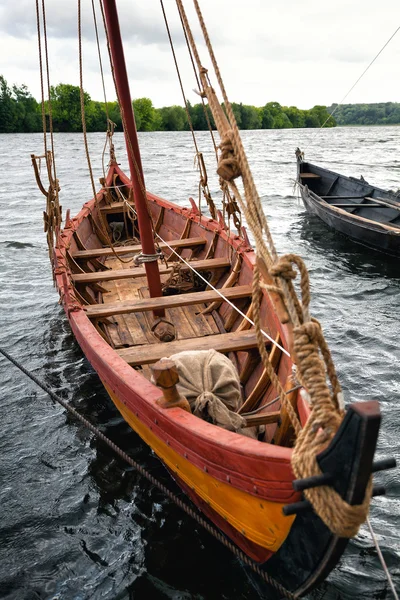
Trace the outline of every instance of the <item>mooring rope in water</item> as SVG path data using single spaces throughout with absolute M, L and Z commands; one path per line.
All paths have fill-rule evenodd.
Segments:
M 374 531 L 371 523 L 369 517 L 367 517 L 366 522 L 368 526 L 370 533 L 372 539 L 374 544 L 384 572 L 392 592 L 395 600 L 399 600 L 399 598 L 395 588 L 389 571 L 384 558 Z
M 209 533 L 212 535 L 264 580 L 268 584 L 275 588 L 282 595 L 290 600 L 297 600 L 299 597 L 285 588 L 277 581 L 262 570 L 258 564 L 254 562 L 240 550 L 222 533 L 204 519 L 195 511 L 133 459 L 106 436 L 95 426 L 78 412 L 69 404 L 52 391 L 48 386 L 37 378 L 33 373 L 28 370 L 17 360 L 10 355 L 7 351 L 0 347 L 0 353 L 49 395 L 51 399 L 59 403 L 97 437 L 110 447 L 113 451 L 168 497 L 172 501 L 184 511 L 187 515 L 191 517 Z

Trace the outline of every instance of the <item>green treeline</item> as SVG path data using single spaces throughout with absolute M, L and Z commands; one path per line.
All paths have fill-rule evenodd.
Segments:
M 396 103 L 345 105 L 338 108 L 333 118 L 330 114 L 336 107 L 315 106 L 309 110 L 301 110 L 294 106 L 285 107 L 276 102 L 270 102 L 261 107 L 232 103 L 233 110 L 240 129 L 271 129 L 306 128 L 333 127 L 337 124 L 342 125 L 361 125 L 400 124 L 400 104 Z M 9 87 L 4 77 L 0 75 L 0 133 L 25 132 L 42 132 L 42 107 L 33 97 L 25 85 Z M 136 123 L 138 131 L 183 131 L 189 129 L 187 114 L 184 107 L 175 105 L 156 109 L 149 98 L 140 98 L 133 101 Z M 50 92 L 53 127 L 55 132 L 82 132 L 80 94 L 79 87 L 68 84 L 60 84 L 51 88 Z M 87 131 L 104 131 L 106 127 L 106 103 L 92 100 L 89 94 L 85 91 L 84 98 Z M 188 102 L 187 107 L 194 130 L 208 130 L 207 118 L 202 103 L 192 105 Z M 122 131 L 121 113 L 117 102 L 111 102 L 107 104 L 109 118 L 117 125 L 117 130 Z M 206 110 L 211 126 L 216 128 L 208 105 Z M 47 124 L 49 119 L 49 106 L 46 102 L 45 110 Z
M 337 108 L 337 104 L 333 104 L 328 110 L 331 114 L 335 109 L 334 117 L 338 125 L 396 125 L 400 124 L 400 103 L 388 102 L 386 103 L 364 104 L 346 104 L 342 105 Z
M 239 128 L 244 129 L 274 129 L 314 127 L 318 128 L 329 118 L 329 126 L 335 126 L 335 120 L 331 118 L 325 106 L 316 106 L 309 110 L 301 110 L 295 107 L 282 107 L 278 102 L 270 102 L 262 107 L 231 103 Z M 33 97 L 25 85 L 9 87 L 4 77 L 0 76 L 0 133 L 25 132 L 38 132 L 42 130 L 42 107 Z M 190 129 L 185 107 L 175 105 L 156 109 L 149 98 L 140 98 L 133 101 L 136 123 L 138 131 L 181 131 Z M 55 132 L 77 132 L 82 131 L 81 119 L 80 88 L 69 84 L 60 84 L 51 88 L 50 92 L 53 127 Z M 104 131 L 106 127 L 106 107 L 104 102 L 93 101 L 86 91 L 84 97 L 86 124 L 88 131 Z M 187 107 L 194 130 L 208 130 L 207 118 L 202 104 L 191 105 L 188 101 Z M 117 130 L 122 130 L 121 116 L 117 102 L 111 102 L 107 104 L 109 118 L 117 125 Z M 214 129 L 215 125 L 210 110 L 206 107 L 208 118 Z M 47 124 L 49 119 L 49 106 L 46 102 L 45 112 Z

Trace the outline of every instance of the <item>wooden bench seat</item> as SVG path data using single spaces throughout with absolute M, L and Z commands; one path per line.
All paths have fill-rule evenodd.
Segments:
M 108 281 L 125 279 L 142 277 L 146 275 L 145 267 L 137 267 L 135 268 L 125 269 L 86 273 L 72 274 L 72 278 L 75 283 L 89 283 L 103 281 Z M 189 264 L 197 271 L 204 271 L 208 270 L 213 271 L 219 269 L 231 267 L 231 261 L 227 258 L 214 258 L 205 260 L 191 261 Z M 167 274 L 172 272 L 174 266 L 167 267 L 160 265 L 159 270 L 160 274 Z M 190 269 L 182 262 L 181 267 L 182 271 Z
M 175 308 L 181 306 L 186 306 L 214 301 L 220 299 L 219 294 L 213 290 L 207 290 L 207 291 L 151 298 L 140 299 L 112 304 L 96 304 L 84 307 L 86 313 L 89 318 L 101 318 L 123 314 L 136 313 L 161 309 Z M 231 300 L 249 297 L 252 295 L 252 285 L 245 285 L 228 288 L 224 288 L 223 293 L 226 298 Z
M 322 178 L 318 175 L 313 173 L 309 173 L 303 172 L 305 173 L 300 173 L 301 180 L 302 179 L 311 179 Z
M 116 350 L 120 357 L 122 358 L 132 366 L 137 366 L 156 362 L 164 357 L 168 357 L 178 352 L 198 350 L 207 350 L 214 349 L 219 352 L 224 353 L 240 351 L 245 351 L 257 347 L 257 340 L 255 332 L 252 330 L 250 331 L 233 332 L 183 340 L 177 340 L 172 342 L 138 346 Z M 265 338 L 266 344 L 270 344 L 269 340 Z
M 114 203 L 100 207 L 101 212 L 107 214 L 112 214 L 119 213 L 123 212 L 128 210 L 127 209 L 126 202 L 114 202 Z M 127 201 L 128 204 L 134 208 L 134 202 L 132 201 Z
M 88 250 L 80 250 L 73 253 L 72 255 L 75 260 L 80 259 L 87 259 L 111 256 L 115 253 L 119 255 L 141 252 L 142 248 L 141 244 L 128 246 L 118 246 L 114 248 L 114 251 L 110 248 L 96 248 Z M 169 241 L 168 245 L 174 248 L 180 248 L 206 245 L 207 240 L 203 238 L 198 237 L 196 238 L 189 238 Z M 163 243 L 159 243 L 159 248 L 168 248 L 167 244 Z

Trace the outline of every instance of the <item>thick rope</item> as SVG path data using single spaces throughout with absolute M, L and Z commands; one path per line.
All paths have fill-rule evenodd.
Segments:
M 201 192 L 202 192 L 208 206 L 211 215 L 213 219 L 216 219 L 217 214 L 215 205 L 209 189 L 207 173 L 202 153 L 199 150 L 196 137 L 193 126 L 188 107 L 188 102 L 185 93 L 179 68 L 177 60 L 174 46 L 164 6 L 163 0 L 160 0 L 160 2 L 170 46 L 174 61 L 178 79 L 180 86 L 186 113 L 196 153 L 197 162 L 200 174 L 199 185 L 199 209 L 200 211 Z
M 219 541 L 244 563 L 262 578 L 266 582 L 286 598 L 290 600 L 295 600 L 299 597 L 285 588 L 277 581 L 262 570 L 258 564 L 254 562 L 240 550 L 224 535 L 207 521 L 200 516 L 198 512 L 194 510 L 184 502 L 157 479 L 107 437 L 89 421 L 78 412 L 69 404 L 63 400 L 18 361 L 10 355 L 7 351 L 0 347 L 0 353 L 33 381 L 55 401 L 62 406 L 99 439 L 109 446 L 117 455 L 125 461 L 151 483 L 155 487 L 161 491 L 190 517 L 191 517 L 209 533 Z
M 250 169 L 232 108 L 229 101 L 199 5 L 198 0 L 193 0 L 204 38 L 224 100 L 226 117 L 209 80 L 207 70 L 202 66 L 193 36 L 181 0 L 176 0 L 197 64 L 202 85 L 221 137 L 221 159 L 219 163 L 218 173 L 225 178 L 237 199 L 255 238 L 257 254 L 265 264 L 268 274 L 274 282 L 274 286 L 261 284 L 257 267 L 254 272 L 253 299 L 255 310 L 255 325 L 259 342 L 259 349 L 265 369 L 272 372 L 269 358 L 260 335 L 259 302 L 261 287 L 280 294 L 293 326 L 293 349 L 298 379 L 310 397 L 312 410 L 306 425 L 301 431 L 297 415 L 283 394 L 281 385 L 272 381 L 280 395 L 282 404 L 287 409 L 297 436 L 292 462 L 296 477 L 302 478 L 321 473 L 315 457 L 334 436 L 342 420 L 343 413 L 340 407 L 342 394 L 333 363 L 319 323 L 311 319 L 309 311 L 310 296 L 308 272 L 301 258 L 295 255 L 289 255 L 278 258 L 272 237 Z M 350 506 L 332 489 L 328 487 L 309 489 L 305 493 L 318 515 L 334 533 L 342 537 L 351 537 L 356 533 L 360 525 L 366 519 L 372 488 L 369 484 L 363 504 L 359 506 Z M 301 302 L 297 296 L 293 281 L 297 275 L 296 269 L 300 275 Z M 244 197 L 243 199 L 234 180 L 239 176 L 243 179 Z

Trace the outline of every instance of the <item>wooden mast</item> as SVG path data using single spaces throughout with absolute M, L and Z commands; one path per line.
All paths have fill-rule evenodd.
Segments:
M 138 218 L 138 223 L 143 253 L 149 255 L 156 254 L 152 228 L 148 211 L 143 172 L 135 122 L 124 55 L 117 10 L 115 0 L 104 0 L 105 17 L 115 78 L 121 110 L 124 117 L 124 131 L 136 211 Z M 148 284 L 150 297 L 161 297 L 162 293 L 158 261 L 144 263 Z M 165 314 L 165 310 L 158 310 L 153 313 L 159 317 Z

